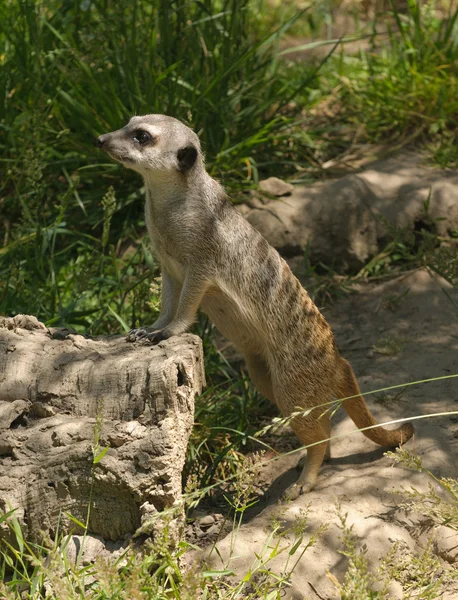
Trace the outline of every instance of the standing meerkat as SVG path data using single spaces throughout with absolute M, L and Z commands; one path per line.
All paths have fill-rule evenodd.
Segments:
M 124 128 L 98 137 L 97 145 L 114 159 L 143 175 L 146 192 L 146 223 L 153 247 L 162 268 L 162 304 L 159 318 L 151 327 L 132 330 L 129 335 L 130 340 L 147 339 L 154 343 L 186 331 L 194 321 L 199 307 L 206 313 L 221 333 L 234 343 L 244 355 L 249 374 L 256 388 L 278 407 L 284 416 L 303 409 L 304 414 L 293 418 L 291 425 L 301 443 L 307 447 L 307 461 L 297 481 L 288 492 L 292 498 L 313 489 L 319 470 L 328 449 L 326 440 L 330 437 L 330 416 L 320 406 L 334 399 L 350 398 L 342 404 L 359 429 L 377 425 L 362 396 L 350 364 L 339 355 L 331 328 L 287 264 L 278 253 L 233 207 L 221 186 L 206 172 L 198 136 L 177 119 L 162 115 L 134 116 Z M 397 429 L 388 431 L 380 427 L 363 431 L 365 436 L 382 446 L 393 447 L 405 442 L 414 434 L 412 424 L 406 423 Z

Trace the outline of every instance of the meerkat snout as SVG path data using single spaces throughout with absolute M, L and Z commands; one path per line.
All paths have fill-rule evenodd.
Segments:
M 95 143 L 97 148 L 103 149 L 106 139 L 106 135 L 102 135 L 97 138 Z

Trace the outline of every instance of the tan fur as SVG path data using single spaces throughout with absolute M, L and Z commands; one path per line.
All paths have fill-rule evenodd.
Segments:
M 209 316 L 219 330 L 244 353 L 250 377 L 259 391 L 277 405 L 284 416 L 298 410 L 318 407 L 308 415 L 295 417 L 292 426 L 301 443 L 308 446 L 307 462 L 297 482 L 289 491 L 292 497 L 311 490 L 316 482 L 319 469 L 329 450 L 330 424 L 329 414 L 319 407 L 335 398 L 357 397 L 344 401 L 343 406 L 359 428 L 377 424 L 362 398 L 350 364 L 339 355 L 330 327 L 283 259 L 256 230 L 251 227 L 231 205 L 220 185 L 206 173 L 198 139 L 194 132 L 175 119 L 160 114 L 133 118 L 123 129 L 101 136 L 97 143 L 112 156 L 144 177 L 146 192 L 146 222 L 154 249 L 161 263 L 163 280 L 161 314 L 152 327 L 133 330 L 129 339 L 148 339 L 153 342 L 183 333 L 193 322 L 199 307 Z M 408 423 L 393 432 L 377 428 L 362 432 L 370 439 L 383 446 L 391 447 L 405 442 L 413 435 L 413 427 Z

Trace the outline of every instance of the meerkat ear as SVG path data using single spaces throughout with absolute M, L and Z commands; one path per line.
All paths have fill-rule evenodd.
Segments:
M 185 147 L 178 150 L 177 154 L 178 164 L 178 168 L 181 173 L 185 173 L 195 164 L 197 157 L 198 153 L 196 147 L 191 145 Z

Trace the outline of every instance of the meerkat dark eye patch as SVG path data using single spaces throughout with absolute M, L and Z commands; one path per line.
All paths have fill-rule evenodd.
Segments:
M 147 132 L 143 130 L 138 130 L 136 131 L 135 131 L 133 136 L 133 140 L 141 145 L 145 145 L 152 142 L 153 140 L 152 136 Z
M 189 146 L 182 148 L 177 152 L 178 166 L 179 171 L 183 173 L 187 171 L 195 164 L 198 154 L 197 150 L 194 145 L 189 145 Z

